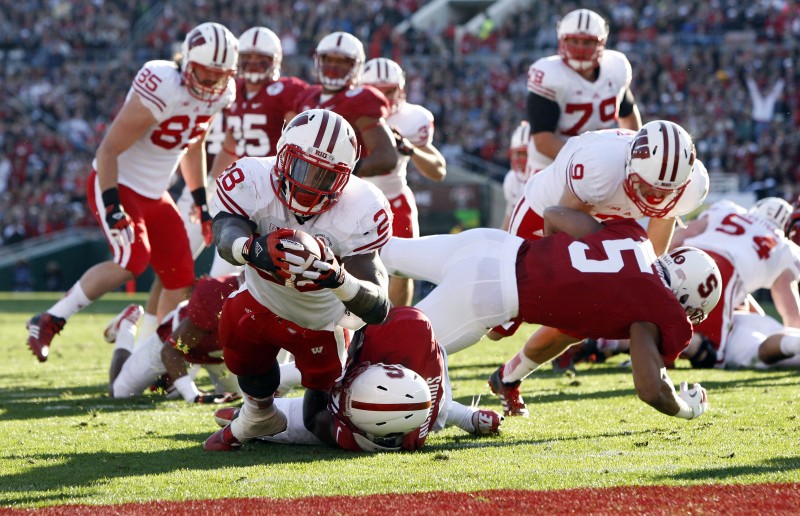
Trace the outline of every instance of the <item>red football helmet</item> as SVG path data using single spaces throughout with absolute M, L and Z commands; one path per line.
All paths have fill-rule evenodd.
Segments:
M 569 13 L 562 18 L 557 25 L 558 47 L 558 52 L 563 61 L 570 67 L 579 72 L 584 72 L 598 67 L 605 45 L 609 31 L 608 23 L 598 14 L 588 9 L 579 9 Z
M 212 102 L 220 98 L 227 88 L 229 79 L 235 74 L 238 58 L 238 41 L 227 28 L 217 23 L 208 22 L 197 26 L 186 35 L 181 51 L 182 57 L 181 65 L 182 75 L 189 92 L 192 96 L 200 100 Z
M 695 163 L 695 149 L 691 137 L 682 127 L 670 121 L 661 120 L 646 123 L 630 142 L 626 163 L 626 178 L 624 184 L 624 191 L 645 217 L 664 217 L 674 208 L 689 182 L 690 175 Z
M 312 216 L 329 210 L 338 200 L 359 157 L 355 132 L 348 122 L 338 114 L 324 109 L 313 109 L 299 113 L 286 125 L 277 144 L 277 159 L 274 171 L 277 180 L 272 183 L 278 199 L 292 211 L 301 216 Z

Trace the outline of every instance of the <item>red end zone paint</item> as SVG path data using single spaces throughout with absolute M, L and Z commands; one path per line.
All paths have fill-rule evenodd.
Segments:
M 404 494 L 386 494 L 358 497 L 313 497 L 294 499 L 279 499 L 259 498 L 170 502 L 166 501 L 106 506 L 70 505 L 47 507 L 36 512 L 46 514 L 136 514 L 147 515 L 162 513 L 173 515 L 218 514 L 352 514 L 401 513 L 405 515 L 453 514 L 476 515 L 516 514 L 527 512 L 540 514 L 589 513 L 662 514 L 796 514 L 800 505 L 800 483 L 788 484 L 710 485 L 679 487 L 661 486 L 575 489 L 551 491 L 496 490 L 466 493 L 436 492 Z M 16 513 L 25 511 L 0 509 L 0 513 Z

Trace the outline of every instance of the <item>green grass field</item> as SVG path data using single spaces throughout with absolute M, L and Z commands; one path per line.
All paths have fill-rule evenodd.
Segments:
M 602 365 L 579 365 L 576 377 L 556 374 L 547 365 L 522 385 L 532 417 L 505 419 L 500 437 L 475 438 L 453 428 L 430 437 L 423 451 L 399 454 L 354 454 L 322 447 L 253 443 L 237 453 L 203 453 L 201 443 L 217 429 L 209 406 L 190 406 L 182 401 L 168 401 L 152 394 L 133 400 L 112 400 L 106 397 L 108 364 L 112 349 L 100 336 L 106 322 L 132 299 L 122 294 L 108 296 L 69 321 L 63 333 L 55 338 L 48 363 L 40 364 L 25 346 L 27 318 L 53 303 L 53 295 L 1 294 L 0 303 L 0 443 L 0 506 L 22 508 L 65 504 L 112 504 L 158 500 L 188 500 L 240 497 L 293 497 L 497 489 L 539 490 L 589 487 L 800 482 L 800 374 L 796 371 L 692 371 L 683 360 L 671 374 L 673 381 L 700 381 L 708 390 L 712 410 L 696 421 L 666 417 L 636 399 L 629 370 L 618 367 L 624 356 Z M 455 399 L 467 404 L 480 393 L 482 406 L 500 410 L 485 381 L 500 363 L 518 350 L 530 328 L 524 328 L 516 337 L 496 343 L 486 341 L 449 358 Z M 201 375 L 199 386 L 209 385 Z

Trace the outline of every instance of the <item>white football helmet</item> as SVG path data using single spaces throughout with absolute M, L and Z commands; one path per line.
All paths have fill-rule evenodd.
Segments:
M 420 427 L 425 421 L 430 413 L 432 402 L 431 392 L 425 380 L 415 372 L 401 365 L 374 364 L 364 363 L 348 374 L 348 378 L 344 382 L 339 406 L 343 413 L 357 429 L 363 432 L 369 437 L 401 437 Z
M 626 177 L 623 190 L 646 217 L 664 217 L 678 202 L 690 180 L 690 176 L 695 162 L 695 147 L 689 134 L 679 125 L 669 121 L 660 120 L 646 123 L 634 137 L 629 144 L 626 160 Z
M 509 149 L 511 169 L 517 173 L 522 181 L 527 178 L 526 166 L 528 153 L 528 145 L 530 138 L 530 126 L 528 122 L 523 120 L 514 130 L 512 134 Z
M 347 121 L 337 113 L 322 109 L 313 109 L 299 113 L 286 125 L 277 144 L 277 159 L 274 172 L 278 181 L 272 183 L 278 199 L 291 210 L 300 216 L 312 216 L 328 210 L 337 202 L 359 157 L 355 131 Z
M 322 38 L 316 48 L 314 56 L 314 65 L 319 83 L 329 90 L 337 91 L 356 84 L 360 82 L 365 60 L 365 55 L 363 44 L 354 36 L 345 32 L 334 32 Z M 324 56 L 336 56 L 345 58 L 351 61 L 349 68 L 345 70 L 339 66 L 324 63 Z
M 239 72 L 244 79 L 252 83 L 260 83 L 266 80 L 273 82 L 279 80 L 282 57 L 282 48 L 280 40 L 274 32 L 265 27 L 252 27 L 243 33 L 239 39 Z M 271 58 L 270 63 L 264 58 Z
M 373 85 L 384 93 L 391 104 L 392 112 L 396 112 L 405 100 L 405 75 L 403 70 L 397 62 L 387 58 L 374 58 L 365 63 L 361 84 Z
M 791 204 L 781 198 L 775 197 L 768 197 L 758 200 L 747 212 L 767 222 L 776 229 L 784 231 L 793 211 Z
M 181 50 L 182 58 L 181 65 L 182 75 L 189 92 L 193 97 L 205 101 L 211 102 L 219 98 L 225 92 L 229 80 L 236 72 L 238 57 L 238 41 L 227 28 L 220 24 L 211 22 L 198 25 L 186 35 Z
M 598 67 L 609 32 L 609 25 L 602 16 L 588 9 L 578 9 L 567 14 L 557 23 L 558 52 L 563 61 L 571 68 L 579 72 L 587 71 Z
M 694 247 L 684 246 L 675 249 L 657 259 L 663 267 L 666 281 L 673 293 L 684 308 L 691 322 L 695 326 L 704 320 L 717 304 L 721 296 L 722 284 L 721 276 L 715 261 L 705 252 Z

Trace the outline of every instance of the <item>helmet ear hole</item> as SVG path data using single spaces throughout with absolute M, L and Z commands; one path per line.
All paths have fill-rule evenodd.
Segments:
M 721 296 L 722 279 L 717 265 L 708 253 L 694 247 L 684 246 L 676 249 L 658 258 L 670 280 L 668 288 L 672 291 L 688 316 L 693 325 L 697 325 L 704 320 L 717 304 Z

